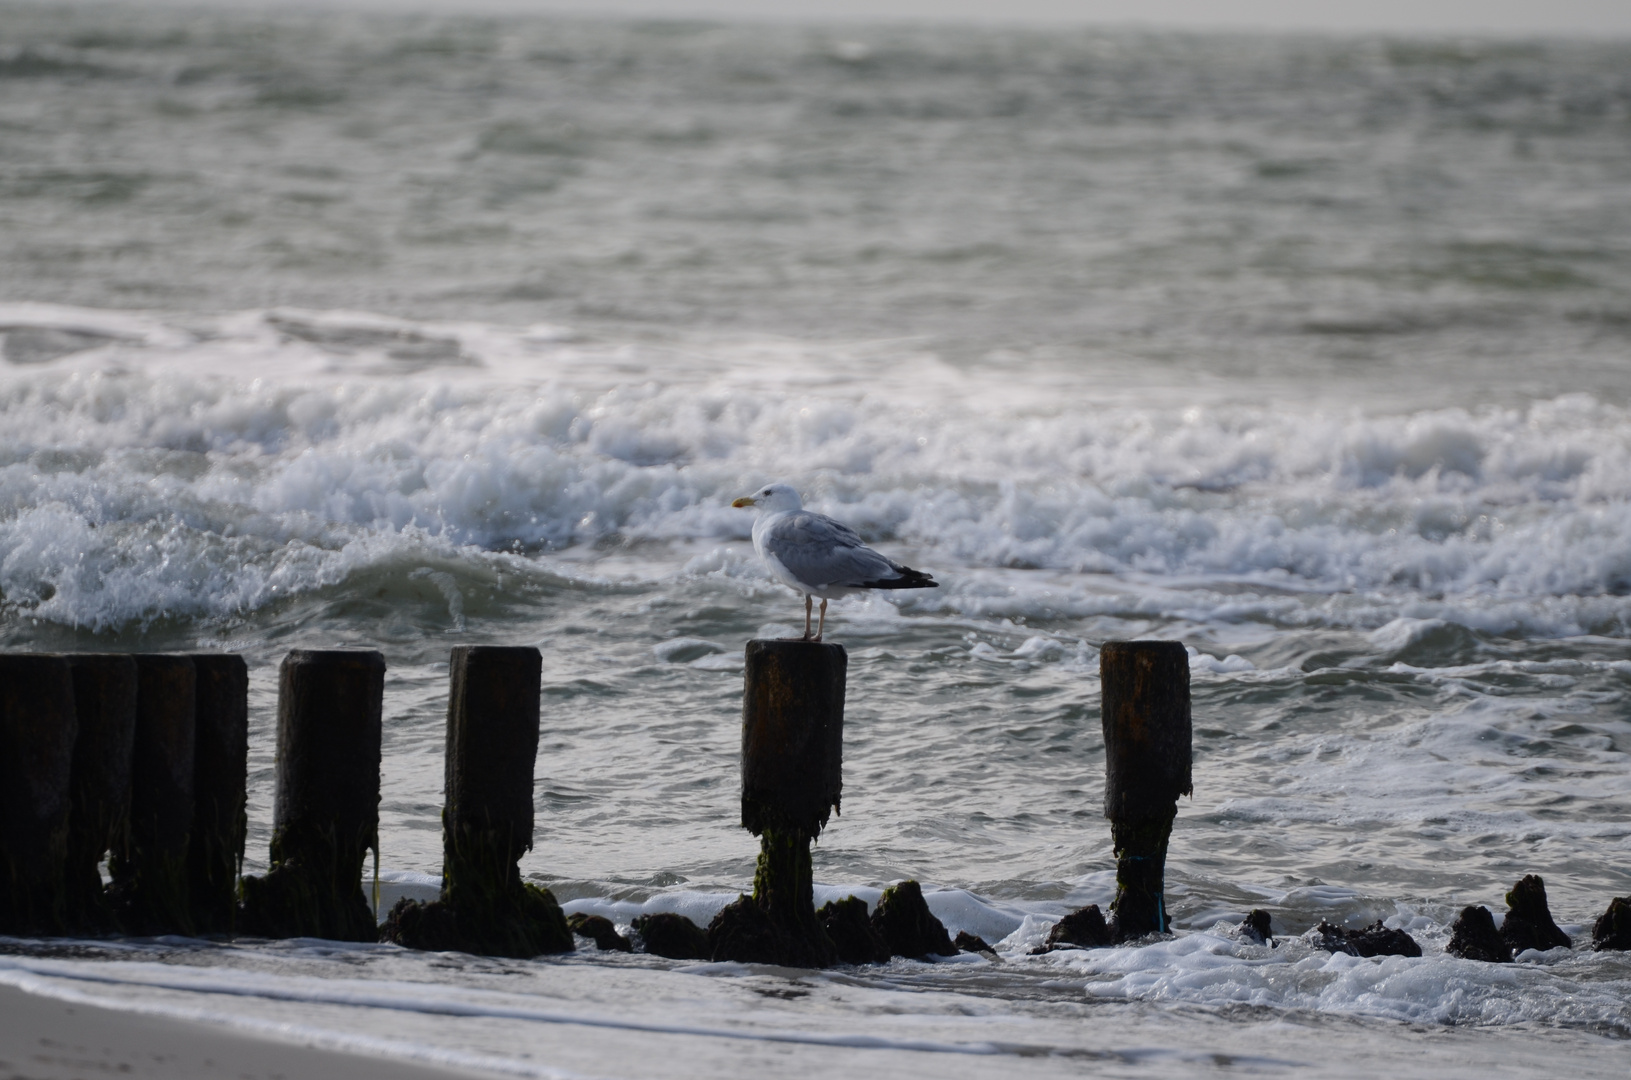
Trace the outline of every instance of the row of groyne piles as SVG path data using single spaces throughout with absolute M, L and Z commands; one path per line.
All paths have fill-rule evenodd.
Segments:
M 244 877 L 249 676 L 243 658 L 229 654 L 0 654 L 0 934 L 16 936 L 173 934 L 391 942 L 413 948 L 523 958 L 572 951 L 580 937 L 600 948 L 691 959 L 818 967 L 979 952 L 995 955 L 989 944 L 965 932 L 952 939 L 913 880 L 892 885 L 872 908 L 855 896 L 814 908 L 811 847 L 841 804 L 847 655 L 840 645 L 796 640 L 754 640 L 746 646 L 742 731 L 741 824 L 761 840 L 752 886 L 703 927 L 677 914 L 642 915 L 627 936 L 602 916 L 566 915 L 548 889 L 521 879 L 518 863 L 534 839 L 533 779 L 540 729 L 541 656 L 531 647 L 461 646 L 452 650 L 446 737 L 442 891 L 436 901 L 399 900 L 382 923 L 365 889 L 365 861 L 372 850 L 377 884 L 384 657 L 367 650 L 295 650 L 283 660 L 279 678 L 274 819 L 266 874 Z M 1155 939 L 1172 931 L 1164 896 L 1164 863 L 1180 797 L 1193 791 L 1188 653 L 1179 642 L 1107 642 L 1101 649 L 1102 719 L 1106 752 L 1105 806 L 1117 864 L 1115 898 L 1107 912 L 1092 904 L 1062 917 L 1036 952 L 1096 948 Z M 1544 882 L 1530 874 L 1513 886 L 1500 928 L 1488 908 L 1469 905 L 1456 918 L 1447 952 L 1476 961 L 1509 962 L 1523 950 L 1573 947 L 1548 910 Z M 1408 932 L 1382 924 L 1350 930 L 1323 922 L 1303 937 L 1315 947 L 1360 956 L 1422 954 Z M 1631 950 L 1631 898 L 1616 898 L 1593 927 L 1594 948 Z M 1275 945 L 1269 913 L 1254 909 L 1238 929 L 1247 941 Z

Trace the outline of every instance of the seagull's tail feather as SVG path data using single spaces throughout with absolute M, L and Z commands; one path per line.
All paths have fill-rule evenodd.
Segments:
M 939 587 L 939 583 L 935 581 L 931 575 L 903 566 L 894 567 L 899 576 L 891 578 L 862 582 L 861 587 L 876 589 L 898 589 L 931 588 Z

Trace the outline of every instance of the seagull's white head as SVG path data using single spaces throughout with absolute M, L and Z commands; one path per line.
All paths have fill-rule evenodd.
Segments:
M 767 512 L 776 513 L 786 511 L 796 511 L 802 508 L 801 500 L 796 490 L 788 484 L 780 483 L 772 483 L 752 495 L 736 499 L 731 505 L 738 508 L 755 507 Z

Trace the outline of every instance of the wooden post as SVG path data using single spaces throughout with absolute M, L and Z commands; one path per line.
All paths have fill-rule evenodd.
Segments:
M 362 888 L 363 863 L 368 849 L 377 848 L 384 658 L 379 652 L 363 650 L 294 650 L 287 655 L 280 670 L 274 822 L 268 874 L 244 879 L 240 932 L 267 937 L 315 936 L 335 940 L 371 941 L 376 939 L 375 920 Z
M 65 657 L 71 669 L 78 729 L 73 758 L 71 785 L 72 800 L 66 878 L 69 929 L 85 932 L 103 932 L 116 927 L 101 876 L 100 864 L 105 855 L 122 847 L 130 809 L 131 773 L 136 724 L 137 664 L 129 654 L 72 654 Z
M 450 655 L 450 692 L 446 728 L 443 890 L 439 901 L 428 904 L 400 901 L 384 927 L 384 939 L 409 947 L 459 950 L 481 954 L 522 958 L 574 950 L 574 936 L 551 891 L 521 881 L 517 862 L 532 845 L 534 821 L 534 768 L 540 728 L 541 653 L 534 647 L 457 646 Z
M 49 934 L 62 930 L 66 913 L 64 884 L 70 809 L 70 773 L 77 727 L 71 670 L 63 657 L 46 654 L 0 654 L 0 934 Z
M 1102 720 L 1106 752 L 1105 815 L 1110 819 L 1117 861 L 1117 889 L 1112 927 L 1117 942 L 1171 929 L 1164 901 L 1164 862 L 1179 795 L 1191 794 L 1191 717 L 1187 650 L 1177 641 L 1106 642 L 1101 650 Z
M 192 819 L 195 740 L 195 669 L 190 656 L 169 654 L 136 654 L 137 684 L 135 737 L 133 742 L 130 817 L 125 842 L 109 862 L 118 916 L 126 932 L 141 934 L 193 933 L 186 879 L 186 860 Z
M 739 900 L 717 918 L 712 929 L 716 959 L 741 959 L 801 966 L 825 966 L 833 962 L 837 952 L 814 912 L 810 844 L 840 805 L 843 723 L 847 654 L 841 645 L 793 640 L 754 640 L 747 643 L 743 711 L 741 820 L 744 827 L 762 838 L 752 897 Z
M 452 649 L 449 667 L 450 693 L 446 726 L 443 897 L 456 905 L 463 901 L 479 906 L 519 885 L 518 860 L 532 846 L 534 821 L 533 778 L 540 724 L 541 655 L 536 648 L 459 646 Z
M 192 654 L 197 676 L 194 784 L 194 809 L 188 855 L 188 873 L 191 909 L 197 933 L 231 933 L 235 924 L 238 882 L 247 831 L 246 809 L 248 684 L 247 666 L 242 657 L 234 654 Z
M 489 955 L 524 957 L 574 950 L 574 937 L 552 892 L 520 881 L 518 861 L 532 847 L 534 820 L 534 770 L 540 726 L 541 655 L 535 647 L 456 646 L 451 652 L 445 772 L 443 900 L 452 907 L 469 950 Z

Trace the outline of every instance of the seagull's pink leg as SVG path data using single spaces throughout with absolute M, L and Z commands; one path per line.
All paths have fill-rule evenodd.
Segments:
M 811 636 L 811 626 L 812 596 L 806 593 L 805 612 L 806 616 L 803 640 L 810 640 Z
M 821 642 L 824 631 L 824 620 L 828 602 L 825 598 L 821 601 L 820 608 L 820 615 L 817 632 L 814 641 Z

